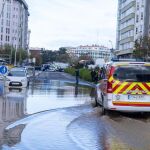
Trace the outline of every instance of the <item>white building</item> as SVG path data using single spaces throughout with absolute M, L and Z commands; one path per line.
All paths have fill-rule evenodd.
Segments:
M 108 58 L 107 59 L 111 57 L 111 52 L 109 48 L 103 46 L 95 45 L 87 46 L 89 45 L 84 46 L 80 45 L 82 46 L 75 47 L 67 48 L 67 51 L 68 53 L 76 56 L 79 57 L 83 55 L 87 55 L 89 56 L 94 60 L 98 59 L 99 58 L 104 59 Z
M 126 57 L 131 56 L 133 52 L 134 44 L 135 40 L 142 36 L 148 36 L 150 32 L 150 27 L 149 29 L 150 21 L 150 13 L 149 15 L 150 7 L 150 0 L 118 0 L 118 19 L 117 36 L 116 49 L 118 53 L 118 55 Z
M 28 10 L 28 6 L 24 0 L 0 0 L 0 46 L 4 46 L 6 44 L 10 45 L 17 49 L 18 48 L 28 49 L 27 37 L 28 31 L 28 18 L 29 14 Z

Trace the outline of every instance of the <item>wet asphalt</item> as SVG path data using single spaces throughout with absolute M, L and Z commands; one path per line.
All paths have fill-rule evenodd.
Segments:
M 3 83 L 1 81 L 0 88 L 1 93 L 0 102 L 0 144 L 2 150 L 150 150 L 150 114 L 128 114 L 116 112 L 109 112 L 104 116 L 101 115 L 101 107 L 94 107 L 95 103 L 94 94 L 94 85 L 88 82 L 80 81 L 77 87 L 75 83 L 75 78 L 64 73 L 54 72 L 42 72 L 35 80 L 31 78 L 30 86 L 26 89 L 8 89 L 3 87 Z

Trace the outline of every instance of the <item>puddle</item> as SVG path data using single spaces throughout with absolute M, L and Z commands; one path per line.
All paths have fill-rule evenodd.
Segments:
M 90 102 L 94 100 L 94 94 L 93 96 L 94 91 L 95 90 L 90 87 L 84 86 L 75 86 L 74 84 L 68 83 L 62 81 L 52 80 L 53 81 L 48 81 L 44 83 L 40 82 L 36 83 L 35 84 L 30 86 L 28 93 L 27 104 L 27 113 L 30 114 L 46 110 L 54 109 L 59 108 L 69 107 L 76 106 L 84 104 L 87 104 L 92 103 Z
M 21 141 L 21 137 L 24 137 L 24 131 L 26 132 L 27 130 L 28 134 L 32 134 L 27 129 L 26 131 L 27 127 L 25 124 L 20 124 L 7 132 L 3 132 L 5 128 L 12 123 L 25 117 L 25 116 L 54 109 L 65 108 L 85 105 L 89 104 L 90 105 L 94 99 L 93 90 L 92 88 L 85 86 L 75 86 L 75 85 L 71 83 L 67 83 L 63 81 L 59 81 L 55 80 L 49 81 L 44 80 L 44 82 L 40 81 L 36 81 L 35 84 L 30 84 L 29 88 L 27 89 L 12 89 L 4 88 L 3 84 L 1 82 L 0 87 L 0 145 L 3 145 L 3 149 L 13 149 L 13 146 L 17 144 L 17 143 Z M 32 149 L 32 145 L 31 148 L 28 144 L 25 146 L 22 147 L 24 148 L 19 147 L 19 149 L 28 149 Z M 49 124 L 46 124 L 46 119 L 45 121 L 45 125 L 43 124 L 39 124 L 45 127 Z M 34 133 L 36 138 L 41 141 L 42 139 L 38 139 L 35 132 Z M 48 123 L 52 122 L 51 121 L 51 120 L 47 118 Z M 49 143 L 49 139 L 44 141 Z M 56 119 L 60 120 L 62 116 Z M 48 117 L 52 118 L 56 115 Z M 48 133 L 49 128 L 47 128 L 47 133 Z M 43 134 L 46 133 L 46 131 L 43 131 Z M 34 144 L 36 145 L 36 142 L 40 142 L 38 141 L 37 140 Z M 32 115 L 31 118 L 35 118 Z M 42 134 L 42 129 L 40 133 Z M 29 143 L 29 144 L 33 144 L 34 143 Z M 59 116 L 61 115 L 60 113 Z M 39 129 L 40 131 L 40 126 Z M 23 143 L 25 142 L 24 140 Z M 39 149 L 41 148 L 40 146 Z

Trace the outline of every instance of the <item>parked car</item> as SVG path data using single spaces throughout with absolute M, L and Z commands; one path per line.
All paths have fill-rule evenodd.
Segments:
M 8 87 L 9 87 L 24 88 L 28 86 L 29 84 L 27 73 L 27 70 L 24 68 L 12 68 L 9 72 L 5 78 L 5 86 Z
M 41 71 L 41 66 L 35 66 L 35 70 L 40 71 Z
M 60 72 L 64 72 L 64 69 L 60 67 L 57 67 L 57 71 Z
M 42 64 L 41 69 L 41 71 L 47 71 L 49 69 L 50 65 L 48 64 Z
M 106 110 L 120 111 L 133 112 L 150 112 L 150 63 L 144 62 L 124 62 L 123 60 L 119 62 L 114 62 L 107 65 L 105 67 L 103 78 L 99 83 L 96 88 L 96 104 L 98 104 L 102 106 L 102 113 L 105 114 Z
M 50 66 L 48 70 L 52 72 L 55 72 L 56 70 L 57 69 L 53 66 Z

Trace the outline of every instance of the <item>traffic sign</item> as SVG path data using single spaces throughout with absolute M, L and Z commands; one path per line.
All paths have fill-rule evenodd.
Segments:
M 0 66 L 0 74 L 4 75 L 5 74 L 8 72 L 8 68 L 5 66 Z

